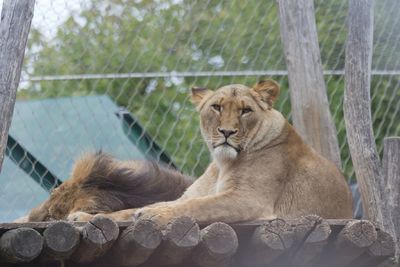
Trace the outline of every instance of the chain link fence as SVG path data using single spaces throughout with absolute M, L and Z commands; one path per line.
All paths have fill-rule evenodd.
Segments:
M 101 0 L 93 1 L 71 0 L 37 0 L 25 61 L 25 66 L 19 91 L 10 134 L 23 149 L 21 153 L 11 153 L 17 146 L 10 144 L 0 179 L 0 220 L 9 220 L 18 217 L 47 197 L 49 187 L 67 178 L 75 158 L 83 151 L 103 149 L 122 159 L 148 157 L 174 165 L 185 173 L 199 176 L 209 163 L 209 156 L 199 131 L 197 115 L 187 95 L 193 85 L 214 89 L 226 84 L 237 83 L 251 85 L 261 78 L 273 78 L 281 84 L 282 92 L 276 107 L 291 120 L 286 67 L 280 37 L 278 12 L 276 1 L 236 0 L 134 0 Z M 381 154 L 383 137 L 400 134 L 400 19 L 398 15 L 400 4 L 397 0 L 376 1 L 375 11 L 373 71 L 371 91 L 373 125 L 378 148 Z M 355 179 L 347 143 L 343 115 L 344 65 L 346 32 L 347 0 L 328 1 L 314 0 L 321 55 L 330 103 L 330 108 L 337 127 L 342 160 L 342 168 L 349 182 Z M 38 161 L 47 169 L 43 172 L 37 171 Z M 28 158 L 26 153 L 30 153 L 34 158 Z

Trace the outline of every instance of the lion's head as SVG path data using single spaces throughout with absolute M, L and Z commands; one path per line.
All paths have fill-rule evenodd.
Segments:
M 84 211 L 90 213 L 102 212 L 101 206 L 97 204 L 102 199 L 101 192 L 95 187 L 91 187 L 87 186 L 88 182 L 96 176 L 96 173 L 106 173 L 113 162 L 108 155 L 98 153 L 96 154 L 88 154 L 79 159 L 75 165 L 70 178 L 64 182 L 57 188 L 53 189 L 49 198 L 36 208 L 32 209 L 28 217 L 28 221 L 45 221 L 66 219 L 68 214 L 77 211 Z
M 31 211 L 27 219 L 29 221 L 42 221 L 66 219 L 69 214 L 79 211 L 92 214 L 101 213 L 106 213 L 131 208 L 137 208 L 157 202 L 175 200 L 180 196 L 193 181 L 190 177 L 184 176 L 177 171 L 151 161 L 119 161 L 107 154 L 99 152 L 86 154 L 75 162 L 73 170 L 70 178 L 64 182 L 57 188 L 53 190 L 50 198 L 36 208 Z
M 219 162 L 224 162 L 234 160 L 242 153 L 250 153 L 255 150 L 266 145 L 278 136 L 282 130 L 285 120 L 281 114 L 272 108 L 274 102 L 279 94 L 279 86 L 274 80 L 267 80 L 259 82 L 251 88 L 239 84 L 235 84 L 224 86 L 215 91 L 202 88 L 192 88 L 192 101 L 200 112 L 201 130 L 203 136 L 214 158 Z

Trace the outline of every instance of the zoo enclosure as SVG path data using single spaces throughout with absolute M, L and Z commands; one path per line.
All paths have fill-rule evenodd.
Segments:
M 135 1 L 50 1 L 38 0 L 35 7 L 35 14 L 28 44 L 22 80 L 17 98 L 20 103 L 38 101 L 38 107 L 44 106 L 42 99 L 55 99 L 53 108 L 57 109 L 57 103 L 62 104 L 60 98 L 107 94 L 117 105 L 125 107 L 149 134 L 172 159 L 179 169 L 193 175 L 199 175 L 208 163 L 208 153 L 199 134 L 197 117 L 187 97 L 188 89 L 194 85 L 215 88 L 223 84 L 234 83 L 254 84 L 259 78 L 270 77 L 280 81 L 282 92 L 276 107 L 291 119 L 286 66 L 280 37 L 278 8 L 275 1 Z M 400 134 L 399 102 L 400 92 L 399 18 L 397 12 L 400 6 L 396 0 L 385 0 L 376 2 L 371 94 L 373 123 L 379 151 L 382 155 L 382 137 Z M 347 30 L 346 21 L 348 1 L 315 1 L 315 8 L 319 43 L 330 107 L 337 128 L 343 169 L 349 181 L 355 179 L 346 140 L 342 109 L 344 84 L 344 47 Z M 66 161 L 63 156 L 76 157 L 80 151 L 68 145 L 55 147 L 44 124 L 50 124 L 41 118 L 36 110 L 32 110 L 32 117 L 26 119 L 23 112 L 14 114 L 14 120 L 19 119 L 25 130 L 33 133 L 20 144 L 32 151 L 38 146 L 44 147 L 52 154 L 54 164 L 60 164 L 57 169 L 48 163 L 47 168 L 62 179 L 66 179 L 73 160 Z M 18 179 L 20 172 L 12 171 L 10 176 L 0 178 L 5 188 L 0 196 L 7 203 L 9 198 L 29 198 L 25 211 L 44 198 L 36 195 L 42 188 L 24 179 Z M 95 139 L 106 129 L 89 124 L 85 116 L 98 120 L 99 109 L 87 104 L 87 110 L 76 118 L 77 122 L 87 126 L 84 130 Z M 76 125 L 66 124 L 62 115 L 53 127 L 63 126 L 57 137 L 64 139 Z M 25 188 L 10 196 L 6 188 Z M 103 148 L 96 143 L 79 149 L 98 149 Z M 21 216 L 8 208 L 7 218 Z M 40 142 L 35 133 L 48 138 L 49 142 Z M 36 120 L 36 131 L 32 130 L 29 120 Z M 55 110 L 43 109 L 51 115 Z M 122 158 L 117 148 L 113 152 Z M 47 161 L 42 157 L 35 155 L 41 161 Z
M 385 138 L 385 152 L 382 165 L 376 150 L 372 127 L 370 108 L 370 84 L 372 49 L 373 15 L 373 1 L 367 1 L 351 0 L 348 15 L 349 24 L 346 45 L 346 63 L 345 67 L 346 87 L 344 103 L 345 107 L 345 118 L 352 158 L 355 163 L 357 175 L 364 201 L 366 216 L 398 238 L 398 209 L 400 173 L 398 163 L 400 159 L 400 138 Z M 322 77 L 322 70 L 317 42 L 314 13 L 312 2 L 305 0 L 294 2 L 278 0 L 282 39 L 285 46 L 285 54 L 289 72 L 293 110 L 300 103 L 307 103 L 305 107 L 300 107 L 299 112 L 294 112 L 294 124 L 300 127 L 300 134 L 304 125 L 316 126 L 314 121 L 307 121 L 308 117 L 328 111 L 328 115 L 316 129 L 317 133 L 313 133 L 304 135 L 305 139 L 313 144 L 321 153 L 334 160 L 340 165 L 340 159 L 335 151 L 324 151 L 324 146 L 332 144 L 338 150 L 334 126 L 327 132 L 327 136 L 321 134 L 327 126 L 332 125 L 328 107 L 321 106 L 321 103 L 309 101 L 300 94 L 300 100 L 293 96 L 300 84 L 300 90 L 308 91 L 309 95 L 325 93 Z M 13 108 L 27 36 L 33 11 L 33 0 L 20 2 L 6 1 L 2 15 L 0 30 L 3 34 L 1 41 L 0 87 L 2 95 L 0 99 L 3 109 L 0 127 L 2 136 L 1 157 L 5 148 L 4 136 L 8 131 L 8 123 L 11 117 L 10 112 Z M 26 233 L 22 228 L 9 231 L 1 237 L 1 246 L 5 253 L 11 252 L 15 247 L 10 246 L 12 239 L 21 240 L 18 236 Z M 36 241 L 42 240 L 40 234 L 36 232 L 35 243 L 40 253 L 41 246 Z M 306 116 L 303 124 L 296 121 L 305 110 Z M 318 100 L 327 103 L 326 96 L 320 95 Z M 310 67 L 304 70 L 302 63 Z M 24 229 L 30 233 L 35 230 Z M 303 47 L 302 42 L 309 44 Z M 375 228 L 371 223 L 371 230 Z M 11 226 L 6 224 L 4 228 Z M 7 145 L 8 150 L 12 149 Z M 316 114 L 314 108 L 318 110 Z

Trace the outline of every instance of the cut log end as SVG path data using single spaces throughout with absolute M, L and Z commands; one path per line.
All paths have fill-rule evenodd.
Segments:
M 289 248 L 293 245 L 294 240 L 293 235 L 293 230 L 290 224 L 281 219 L 275 219 L 259 227 L 257 227 L 253 234 L 251 239 L 252 244 L 259 247 L 263 247 L 268 248 L 274 250 L 283 250 Z
M 194 219 L 190 217 L 183 216 L 175 219 L 168 224 L 166 229 L 163 233 L 163 240 L 161 246 L 157 250 L 156 254 L 153 256 L 152 260 L 159 265 L 175 265 L 183 262 L 190 254 L 193 249 L 199 244 L 200 240 L 200 230 L 198 225 Z
M 144 263 L 161 243 L 161 232 L 158 225 L 154 222 L 150 220 L 139 220 L 134 223 L 123 231 L 121 235 L 114 246 L 111 254 L 113 259 L 123 266 L 135 266 Z
M 353 221 L 349 221 L 339 233 L 327 252 L 323 256 L 320 260 L 320 264 L 323 264 L 327 266 L 347 266 L 361 255 L 366 252 L 371 245 L 377 240 L 377 232 L 375 227 L 373 223 L 369 221 L 363 220 L 355 220 Z
M 73 260 L 77 262 L 83 263 L 92 261 L 97 258 L 105 254 L 111 247 L 117 238 L 119 234 L 119 230 L 118 226 L 114 221 L 107 217 L 100 215 L 96 215 L 92 220 L 85 224 L 82 230 L 82 240 L 79 247 L 76 251 L 72 256 Z
M 193 260 L 197 265 L 210 267 L 217 266 L 227 266 L 231 261 L 232 256 L 235 254 L 238 248 L 238 239 L 236 234 L 234 230 L 228 225 L 224 223 L 213 223 L 201 231 L 201 240 L 199 245 L 194 252 Z
M 394 256 L 395 252 L 395 243 L 391 235 L 383 231 L 379 230 L 377 232 L 377 240 L 362 254 L 352 262 L 348 265 L 354 267 L 374 267 L 379 265 L 386 260 Z
M 390 257 L 394 256 L 395 252 L 395 243 L 393 237 L 388 233 L 381 230 L 377 232 L 377 240 L 368 248 L 368 252 L 371 256 L 378 257 Z
M 357 248 L 366 248 L 372 245 L 377 239 L 377 232 L 372 222 L 364 220 L 358 221 L 352 221 L 346 224 L 346 225 L 339 235 L 337 241 L 336 246 L 340 245 L 341 246 L 345 245 Z
M 274 219 L 256 228 L 251 236 L 250 243 L 239 258 L 240 262 L 244 265 L 251 262 L 257 265 L 262 265 L 269 264 L 282 254 L 290 250 L 290 249 L 294 243 L 295 238 L 293 228 L 291 225 L 284 220 L 280 219 Z
M 53 259 L 64 259 L 69 257 L 74 251 L 78 247 L 80 239 L 80 234 L 78 230 L 72 225 L 68 223 L 63 221 L 59 221 L 49 226 L 43 233 L 44 243 L 44 247 L 45 253 Z
M 316 215 L 306 215 L 308 216 L 303 216 L 295 220 L 294 226 L 296 237 L 296 243 L 301 243 L 306 241 L 309 242 L 314 242 L 326 238 L 326 235 L 330 235 L 330 230 L 329 226 L 320 216 Z M 323 230 L 329 230 L 327 232 Z
M 84 232 L 88 238 L 88 239 L 93 241 L 94 243 L 98 243 L 104 245 L 108 245 L 113 243 L 117 238 L 119 233 L 119 229 L 117 224 L 111 219 L 107 217 L 100 215 L 96 215 L 93 219 L 86 224 L 84 228 Z
M 190 217 L 185 216 L 177 218 L 167 225 L 167 228 L 165 232 L 164 239 L 169 242 L 174 244 L 177 247 L 184 247 L 191 248 L 196 247 L 200 240 L 200 230 L 198 225 L 194 219 Z
M 295 248 L 291 254 L 291 262 L 299 266 L 309 266 L 311 262 L 317 261 L 317 258 L 319 258 L 323 251 L 323 250 L 328 243 L 328 239 L 332 231 L 327 221 L 316 215 L 308 215 L 298 219 L 295 225 L 295 230 L 297 238 Z
M 36 230 L 29 228 L 22 227 L 17 229 L 10 230 L 3 234 L 0 239 L 0 255 L 3 261 L 11 263 L 19 263 L 32 261 L 34 259 L 39 255 L 42 250 L 43 244 L 43 238 Z

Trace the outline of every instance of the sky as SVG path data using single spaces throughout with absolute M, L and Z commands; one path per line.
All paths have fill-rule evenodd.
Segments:
M 32 21 L 32 25 L 36 28 L 41 29 L 44 35 L 51 38 L 55 33 L 58 26 L 64 22 L 70 12 L 75 12 L 79 10 L 81 4 L 85 1 L 79 0 L 36 0 L 35 5 L 34 16 Z M 2 10 L 3 0 L 0 0 L 0 11 Z

